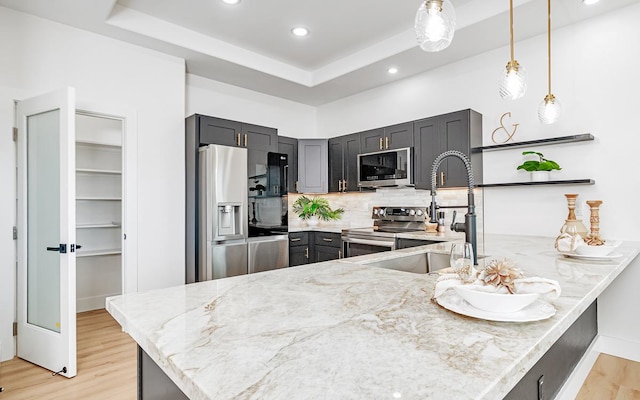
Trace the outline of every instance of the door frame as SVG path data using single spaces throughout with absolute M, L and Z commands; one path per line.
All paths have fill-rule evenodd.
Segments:
M 134 293 L 138 291 L 138 229 L 137 220 L 138 206 L 137 178 L 138 174 L 137 167 L 138 144 L 137 139 L 137 113 L 133 110 L 126 108 L 97 103 L 77 101 L 76 114 L 120 120 L 122 121 L 122 232 L 123 236 L 121 240 L 122 245 L 121 268 L 122 285 L 121 294 Z

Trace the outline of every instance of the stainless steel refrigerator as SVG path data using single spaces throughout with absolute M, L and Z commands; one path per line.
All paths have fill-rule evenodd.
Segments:
M 199 149 L 199 164 L 198 249 L 198 280 L 202 281 L 244 274 L 248 274 L 248 219 L 246 215 L 248 196 L 248 191 L 245 183 L 247 178 L 247 149 L 215 145 L 210 145 Z

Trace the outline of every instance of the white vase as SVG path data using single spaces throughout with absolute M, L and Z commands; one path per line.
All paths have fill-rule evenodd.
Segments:
M 306 220 L 307 225 L 310 226 L 317 226 L 319 223 L 319 217 L 317 216 L 312 216 Z
M 550 172 L 548 171 L 532 171 L 530 174 L 530 180 L 533 182 L 538 182 L 549 181 L 550 179 Z

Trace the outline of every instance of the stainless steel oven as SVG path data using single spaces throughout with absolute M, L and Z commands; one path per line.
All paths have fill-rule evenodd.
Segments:
M 343 253 L 345 257 L 349 257 L 393 250 L 396 250 L 396 238 L 398 233 L 424 230 L 424 221 L 427 214 L 425 207 L 374 207 L 372 213 L 372 218 L 374 221 L 374 227 L 362 228 L 346 229 L 342 231 Z

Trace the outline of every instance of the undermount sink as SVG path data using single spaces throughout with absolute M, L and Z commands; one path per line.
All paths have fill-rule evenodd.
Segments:
M 424 253 L 407 255 L 400 255 L 396 257 L 387 259 L 368 262 L 362 262 L 362 264 L 401 271 L 422 274 L 432 272 L 449 267 L 449 254 L 428 252 Z M 484 256 L 478 256 L 479 260 Z

